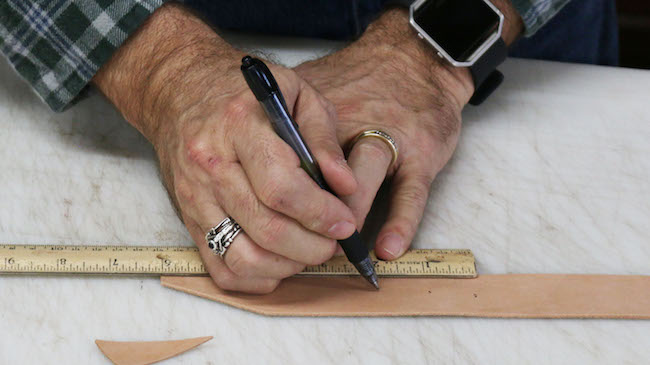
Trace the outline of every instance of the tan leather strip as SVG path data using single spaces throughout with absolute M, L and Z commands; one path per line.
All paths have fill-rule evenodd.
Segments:
M 125 342 L 96 340 L 95 343 L 104 354 L 107 357 L 116 365 L 146 365 L 155 363 L 172 357 L 180 354 L 198 346 L 212 338 L 212 335 L 207 337 L 202 337 L 179 340 L 165 341 L 133 342 Z
M 363 280 L 353 277 L 320 277 L 316 278 L 294 277 L 285 280 L 273 293 L 266 295 L 252 295 L 223 291 L 216 286 L 209 277 L 161 277 L 162 285 L 263 315 L 280 316 L 453 316 L 513 318 L 595 318 L 650 319 L 650 276 L 589 275 L 539 274 L 509 274 L 505 275 L 481 275 L 474 279 L 404 278 L 381 278 L 381 291 L 372 290 Z

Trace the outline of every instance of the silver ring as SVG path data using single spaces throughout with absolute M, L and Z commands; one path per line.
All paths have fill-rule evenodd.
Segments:
M 217 225 L 209 230 L 205 237 L 208 247 L 212 250 L 215 255 L 217 254 L 222 257 L 225 255 L 228 248 L 234 240 L 235 238 L 242 230 L 240 226 L 235 220 L 230 217 L 227 217 Z

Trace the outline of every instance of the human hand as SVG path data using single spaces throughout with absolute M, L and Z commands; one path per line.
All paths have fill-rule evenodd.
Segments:
M 274 133 L 266 116 L 246 84 L 239 69 L 242 53 L 231 48 L 202 23 L 184 12 L 179 6 L 167 7 L 146 25 L 163 33 L 166 42 L 180 33 L 194 35 L 192 39 L 178 40 L 178 47 L 167 50 L 149 46 L 152 41 L 146 37 L 161 37 L 155 32 L 141 31 L 98 76 L 96 82 L 125 115 L 153 144 L 159 157 L 166 186 L 202 256 L 205 266 L 217 285 L 224 289 L 260 293 L 272 291 L 281 279 L 302 271 L 306 264 L 319 264 L 330 258 L 336 249 L 336 239 L 348 238 L 355 230 L 355 219 L 350 209 L 336 197 L 318 187 L 300 167 L 300 163 L 294 151 Z M 292 70 L 267 63 L 277 80 L 287 102 L 329 185 L 337 194 L 351 194 L 357 184 L 336 140 L 333 107 Z M 229 247 L 224 259 L 214 256 L 205 241 L 205 233 L 227 216 L 231 216 L 244 230 Z M 143 80 L 126 73 L 140 69 L 153 70 Z M 153 67 L 139 66 L 138 62 L 149 59 L 159 60 Z M 135 96 L 122 95 L 129 89 L 143 90 Z M 148 47 L 153 47 L 149 58 L 139 53 Z
M 337 134 L 341 145 L 348 145 L 355 136 L 366 130 L 378 129 L 388 133 L 395 141 L 399 149 L 399 157 L 395 164 L 389 167 L 392 157 L 391 151 L 383 141 L 373 138 L 360 139 L 349 152 L 348 163 L 358 180 L 358 189 L 352 194 L 342 198 L 354 212 L 358 227 L 362 227 L 377 192 L 386 176 L 392 177 L 390 208 L 387 219 L 377 236 L 375 251 L 379 258 L 391 260 L 400 257 L 409 246 L 421 219 L 432 181 L 451 156 L 457 143 L 461 124 L 461 110 L 473 93 L 473 84 L 468 71 L 443 64 L 432 49 L 417 39 L 408 27 L 406 11 L 394 9 L 389 11 L 371 25 L 362 38 L 345 49 L 321 59 L 297 66 L 295 70 L 335 105 L 338 117 Z
M 402 255 L 409 246 L 421 219 L 432 181 L 451 156 L 457 144 L 461 123 L 461 110 L 473 94 L 473 82 L 467 69 L 453 67 L 437 57 L 433 48 L 418 39 L 408 24 L 408 12 L 403 9 L 390 9 L 371 25 L 361 38 L 345 49 L 326 57 L 297 66 L 295 70 L 334 104 L 338 115 L 337 136 L 341 145 L 347 145 L 361 132 L 373 129 L 382 130 L 392 136 L 399 148 L 400 155 L 394 166 L 389 166 L 392 156 L 389 148 L 380 140 L 371 137 L 360 140 L 349 150 L 348 161 L 359 183 L 355 193 L 343 198 L 356 215 L 358 228 L 362 227 L 378 189 L 387 175 L 392 178 L 390 209 L 387 220 L 378 234 L 374 250 L 380 259 L 394 259 Z M 502 36 L 506 44 L 511 44 L 523 31 L 523 22 L 509 0 L 492 0 L 493 4 L 505 15 Z

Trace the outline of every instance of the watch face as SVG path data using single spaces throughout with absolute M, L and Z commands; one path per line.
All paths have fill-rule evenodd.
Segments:
M 467 61 L 474 51 L 491 35 L 498 29 L 500 19 L 499 15 L 482 0 L 429 0 L 416 9 L 413 14 L 414 21 L 455 60 L 462 62 Z

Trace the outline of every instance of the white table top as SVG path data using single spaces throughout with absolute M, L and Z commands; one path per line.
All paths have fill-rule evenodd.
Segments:
M 633 70 L 510 59 L 503 67 L 507 81 L 485 105 L 464 111 L 464 128 L 456 156 L 437 178 L 415 247 L 471 248 L 477 257 L 479 273 L 593 273 L 650 274 L 650 71 Z M 0 277 L 0 363 L 43 364 L 109 363 L 93 344 L 95 339 L 124 340 L 160 340 L 212 335 L 215 339 L 165 364 L 314 363 L 360 364 L 441 363 L 519 364 L 526 363 L 644 363 L 650 356 L 650 321 L 612 320 L 517 320 L 448 318 L 267 318 L 161 287 L 156 279 L 28 277 Z M 0 64 L 0 242 L 10 243 L 191 245 L 191 239 L 174 213 L 160 182 L 152 149 L 101 96 L 95 94 L 63 114 L 51 113 L 2 60 Z M 290 65 L 338 46 L 334 43 L 270 41 L 264 47 Z M 256 44 L 237 39 L 250 47 Z

